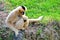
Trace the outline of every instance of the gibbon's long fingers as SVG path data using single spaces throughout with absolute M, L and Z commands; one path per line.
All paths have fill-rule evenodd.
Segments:
M 30 24 L 32 22 L 37 22 L 42 20 L 43 16 L 41 16 L 37 19 L 28 19 Z

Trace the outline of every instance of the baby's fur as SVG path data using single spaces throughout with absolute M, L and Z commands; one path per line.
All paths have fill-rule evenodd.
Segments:
M 18 34 L 18 30 L 21 29 L 25 30 L 25 28 L 26 30 L 30 22 L 37 22 L 41 20 L 43 16 L 42 16 L 37 19 L 27 19 L 29 18 L 25 15 L 22 14 L 27 10 L 26 6 L 25 8 L 22 6 L 20 6 L 18 7 L 9 13 L 9 14 L 6 19 L 6 21 L 5 21 L 9 28 L 13 30 L 11 31 L 13 31 L 17 34 Z

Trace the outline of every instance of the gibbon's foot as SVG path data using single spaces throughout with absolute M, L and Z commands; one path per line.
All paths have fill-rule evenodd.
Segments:
M 43 16 L 41 16 L 38 18 L 34 20 L 36 21 L 32 22 L 32 25 L 38 24 L 40 24 L 39 21 L 41 21 L 43 18 Z M 32 26 L 32 27 L 33 27 L 34 26 Z
M 43 16 L 41 16 L 37 19 L 40 20 L 44 19 L 43 18 Z

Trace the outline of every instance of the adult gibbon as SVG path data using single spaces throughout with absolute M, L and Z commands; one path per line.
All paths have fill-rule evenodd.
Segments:
M 28 9 L 24 6 L 20 6 L 10 12 L 5 21 L 9 28 L 13 30 L 11 31 L 14 31 L 16 34 L 17 35 L 19 30 L 21 29 L 24 30 L 28 27 L 29 23 L 33 22 L 37 22 L 41 20 L 43 17 L 43 16 L 40 17 L 36 19 L 28 19 L 28 17 L 23 13 Z

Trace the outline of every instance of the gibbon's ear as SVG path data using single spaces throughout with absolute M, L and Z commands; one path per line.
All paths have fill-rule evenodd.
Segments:
M 20 6 L 26 11 L 27 11 L 27 8 L 24 6 Z

